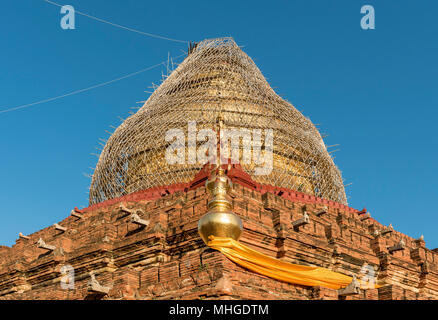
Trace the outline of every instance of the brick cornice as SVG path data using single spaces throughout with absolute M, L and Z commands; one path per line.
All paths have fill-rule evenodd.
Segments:
M 324 205 L 335 208 L 341 209 L 347 212 L 361 214 L 365 209 L 359 211 L 346 205 L 330 200 L 325 199 L 290 189 L 263 184 L 258 183 L 253 180 L 250 175 L 245 172 L 239 164 L 233 164 L 229 166 L 225 164 L 221 166 L 226 170 L 227 175 L 232 182 L 254 190 L 260 192 L 261 194 L 272 193 L 291 201 L 298 201 L 303 203 Z M 83 212 L 94 210 L 100 208 L 105 208 L 121 202 L 134 202 L 155 200 L 168 194 L 172 194 L 179 191 L 184 192 L 205 186 L 205 181 L 209 178 L 214 167 L 212 164 L 206 164 L 195 176 L 191 182 L 159 186 L 131 193 L 127 195 L 107 200 L 100 203 L 89 206 L 80 210 L 75 208 L 76 211 Z

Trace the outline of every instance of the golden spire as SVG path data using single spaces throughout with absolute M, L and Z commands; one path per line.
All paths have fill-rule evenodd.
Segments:
M 231 211 L 232 207 L 231 203 L 227 200 L 227 195 L 232 185 L 231 181 L 225 173 L 225 171 L 220 165 L 219 168 L 215 168 L 210 179 L 206 181 L 206 187 L 213 199 L 207 204 L 208 212 L 216 211 L 225 212 Z
M 231 180 L 229 179 L 220 163 L 220 150 L 218 150 L 215 167 L 212 171 L 211 177 L 206 182 L 206 188 L 212 197 L 207 206 L 209 211 L 198 221 L 198 232 L 205 243 L 207 243 L 210 235 L 217 237 L 222 237 L 231 238 L 237 241 L 242 233 L 243 227 L 241 219 L 232 212 L 232 206 L 227 197 L 228 192 L 232 186 Z M 220 135 L 220 131 L 222 127 L 221 117 L 219 115 L 218 120 L 218 135 Z

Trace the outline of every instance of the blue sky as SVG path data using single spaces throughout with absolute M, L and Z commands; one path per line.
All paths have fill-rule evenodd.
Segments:
M 373 1 L 369 0 L 305 1 L 139 1 L 69 0 L 60 4 L 72 4 L 75 9 L 128 27 L 177 39 L 198 41 L 206 38 L 232 36 L 254 60 L 277 93 L 292 103 L 315 123 L 319 124 L 327 145 L 340 144 L 335 160 L 346 181 L 349 205 L 358 209 L 366 207 L 377 220 L 413 237 L 424 234 L 427 248 L 438 248 L 438 236 L 436 229 L 438 209 L 434 205 L 438 199 L 437 130 L 438 108 L 438 24 L 436 19 L 438 1 Z M 0 158 L 1 182 L 0 189 L 0 245 L 13 245 L 19 233 L 29 234 L 64 219 L 74 206 L 83 207 L 88 205 L 87 192 L 90 181 L 85 175 L 95 164 L 99 138 L 108 138 L 106 131 L 120 124 L 119 116 L 125 118 L 138 101 L 146 100 L 148 87 L 159 82 L 163 68 L 157 68 L 108 85 L 53 101 L 6 113 L 0 113 Z M 63 30 L 60 26 L 60 8 L 40 0 L 3 0 L 0 9 L 0 111 L 13 107 L 60 95 L 120 77 L 166 60 L 168 55 L 177 56 L 187 49 L 185 44 L 152 38 L 104 24 L 76 14 L 76 30 Z M 376 30 L 360 29 L 361 5 L 373 4 L 376 15 Z

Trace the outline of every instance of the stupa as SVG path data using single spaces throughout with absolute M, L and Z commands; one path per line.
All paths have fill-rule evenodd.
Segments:
M 438 299 L 438 250 L 427 249 L 423 238 L 414 239 L 376 221 L 366 209 L 358 210 L 348 206 L 341 173 L 335 165 L 317 128 L 293 106 L 275 93 L 252 60 L 230 37 L 203 41 L 191 46 L 185 59 L 154 92 L 140 109 L 120 125 L 106 142 L 92 178 L 88 208 L 74 208 L 63 221 L 27 236 L 21 234 L 13 247 L 0 246 L 0 299 L 341 299 Z M 223 146 L 223 132 L 239 132 L 233 148 L 233 134 Z M 245 153 L 248 140 L 254 149 L 252 154 Z M 229 140 L 232 151 L 226 152 Z

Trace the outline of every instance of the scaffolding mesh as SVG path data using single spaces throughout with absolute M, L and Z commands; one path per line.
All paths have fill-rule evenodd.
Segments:
M 313 124 L 289 103 L 284 100 L 275 93 L 250 57 L 239 48 L 232 38 L 220 38 L 203 41 L 190 48 L 188 56 L 161 84 L 138 111 L 123 122 L 109 138 L 100 156 L 92 178 L 89 197 L 90 205 L 106 200 L 153 187 L 190 182 L 203 165 L 199 163 L 191 164 L 168 164 L 165 157 L 166 148 L 170 145 L 165 140 L 166 132 L 171 128 L 178 128 L 187 133 L 188 121 L 196 121 L 197 129 L 208 128 L 216 130 L 218 118 L 222 118 L 224 128 L 273 129 L 273 171 L 266 175 L 254 175 L 255 166 L 254 162 L 242 164 L 242 168 L 258 183 L 287 188 L 341 203 L 347 204 L 342 177 L 328 152 L 320 134 Z

